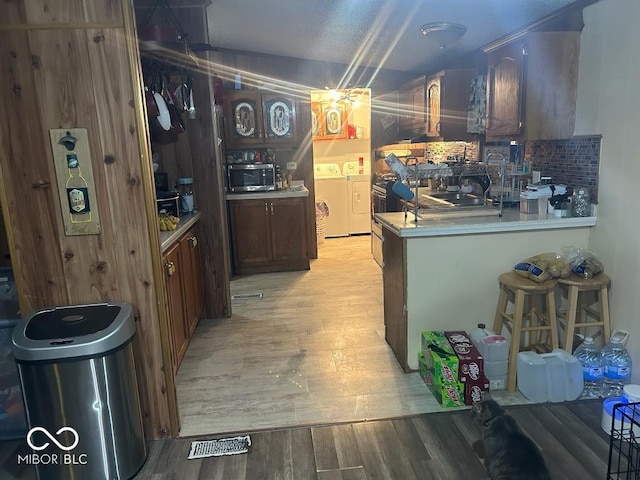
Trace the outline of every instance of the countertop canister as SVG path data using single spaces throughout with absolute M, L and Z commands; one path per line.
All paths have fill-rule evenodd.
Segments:
M 585 217 L 590 216 L 591 212 L 590 195 L 588 187 L 576 187 L 571 198 L 571 213 L 573 217 Z

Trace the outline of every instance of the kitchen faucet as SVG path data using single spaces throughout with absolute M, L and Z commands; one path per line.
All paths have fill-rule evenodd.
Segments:
M 499 175 L 501 180 L 500 185 L 500 195 L 499 212 L 499 216 L 502 217 L 503 207 L 504 184 L 504 180 L 506 175 L 506 159 L 505 155 L 501 152 L 489 152 L 485 159 L 485 166 L 487 177 L 488 175 L 491 183 L 491 177 L 489 176 L 488 167 L 491 162 L 491 157 L 499 157 L 500 161 L 500 168 Z M 490 186 L 485 193 L 485 205 L 487 201 L 487 193 L 490 189 Z

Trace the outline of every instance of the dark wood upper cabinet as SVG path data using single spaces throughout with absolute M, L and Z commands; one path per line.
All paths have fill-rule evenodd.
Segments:
M 580 33 L 576 31 L 563 31 L 561 32 L 537 32 L 529 34 L 527 40 L 525 111 L 525 140 L 570 138 L 575 132 L 575 123 L 580 40 Z
M 294 98 L 286 95 L 278 94 L 264 94 L 248 91 L 239 91 L 225 94 L 225 121 L 227 141 L 230 148 L 261 144 L 293 143 L 297 141 L 296 128 L 296 103 Z
M 521 39 L 488 53 L 487 104 L 487 140 L 542 140 L 569 138 L 574 134 L 580 33 L 576 31 L 561 31 L 559 32 L 531 32 Z
M 426 95 L 426 135 L 431 139 L 441 141 L 455 141 L 472 139 L 473 135 L 467 132 L 467 121 L 470 97 L 470 88 L 473 77 L 477 74 L 476 69 L 447 69 L 429 76 L 427 80 Z
M 523 101 L 522 94 L 524 66 L 524 41 L 505 46 L 488 54 L 487 101 L 487 137 L 520 136 L 522 123 L 522 105 Z
M 399 91 L 399 125 L 401 133 L 405 133 L 416 134 L 425 133 L 426 115 L 426 91 L 427 83 L 426 76 L 421 76 L 404 85 Z

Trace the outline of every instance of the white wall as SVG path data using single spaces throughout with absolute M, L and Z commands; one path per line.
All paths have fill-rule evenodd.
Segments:
M 632 354 L 634 365 L 632 381 L 640 384 L 640 141 L 640 27 L 640 0 L 602 0 L 584 10 L 585 27 L 581 35 L 577 107 L 576 135 L 602 134 L 599 181 L 598 225 L 592 229 L 589 246 L 604 262 L 605 270 L 612 279 L 610 306 L 613 327 L 619 327 L 631 332 L 628 348 Z
M 560 252 L 564 245 L 587 246 L 592 227 L 579 228 L 436 237 L 407 238 L 407 309 L 408 366 L 417 370 L 417 355 L 421 348 L 420 343 L 421 332 L 425 330 L 472 330 L 480 321 L 492 328 L 494 320 L 499 290 L 498 278 L 501 273 L 509 271 L 512 266 L 526 258 L 543 252 Z

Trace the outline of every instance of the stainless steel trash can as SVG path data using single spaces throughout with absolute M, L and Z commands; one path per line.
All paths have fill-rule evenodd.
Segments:
M 26 440 L 31 452 L 18 458 L 18 463 L 34 464 L 39 480 L 85 479 L 98 480 L 118 480 L 132 478 L 143 465 L 147 455 L 136 376 L 132 342 L 136 330 L 132 305 L 125 303 L 108 303 L 57 307 L 38 310 L 20 321 L 13 331 L 12 348 L 18 367 L 29 427 Z

